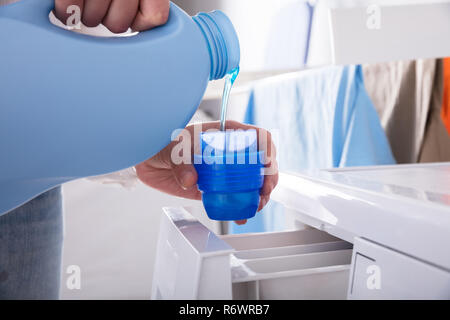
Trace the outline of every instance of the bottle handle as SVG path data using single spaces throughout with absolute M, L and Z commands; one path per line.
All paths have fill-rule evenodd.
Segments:
M 54 8 L 54 0 L 22 0 L 5 6 L 0 6 L 0 23 L 2 19 L 10 19 L 24 22 L 28 24 L 64 35 L 68 38 L 76 37 L 85 32 L 68 32 L 67 28 L 62 28 L 51 22 L 50 19 L 51 14 Z M 180 13 L 176 6 L 171 1 L 170 6 L 170 14 L 169 21 L 163 26 L 154 29 L 153 31 L 169 28 L 176 28 L 177 26 L 178 16 Z M 124 37 L 127 38 L 135 38 L 135 41 L 142 41 L 146 39 L 155 36 L 157 32 L 146 32 L 134 33 L 125 35 L 136 35 L 132 37 Z M 105 36 L 95 37 L 90 37 L 97 34 L 88 34 L 87 32 L 88 38 L 94 38 L 94 41 L 99 41 Z M 118 38 L 123 38 L 120 33 Z

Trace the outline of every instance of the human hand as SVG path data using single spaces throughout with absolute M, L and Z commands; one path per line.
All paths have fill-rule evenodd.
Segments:
M 136 166 L 136 172 L 139 179 L 144 183 L 153 188 L 169 194 L 190 199 L 201 200 L 201 194 L 196 185 L 198 176 L 196 171 L 193 165 L 184 163 L 180 164 L 175 164 L 172 157 L 174 147 L 183 142 L 185 135 L 181 135 L 179 141 L 173 141 L 156 155 L 140 164 Z M 278 167 L 276 159 L 276 150 L 271 138 L 271 134 L 267 131 L 263 129 L 247 125 L 234 121 L 227 121 L 226 126 L 227 129 L 241 130 L 256 129 L 259 137 L 258 145 L 259 150 L 265 151 L 266 157 L 266 167 L 270 174 L 265 176 L 263 186 L 260 192 L 260 200 L 258 212 L 266 205 L 270 198 L 270 194 L 277 184 L 278 180 Z M 194 132 L 202 132 L 211 129 L 219 129 L 221 123 L 217 122 L 210 122 L 199 124 L 191 125 L 185 128 L 189 134 L 191 150 L 191 156 L 194 150 Z M 246 220 L 235 221 L 239 224 L 244 224 Z M 202 129 L 193 128 L 200 125 Z M 261 138 L 266 140 L 261 142 Z
M 143 31 L 165 24 L 169 16 L 169 0 L 55 0 L 55 15 L 61 22 L 66 23 L 71 14 L 67 12 L 67 8 L 72 5 L 79 6 L 81 13 L 81 22 L 88 27 L 95 27 L 102 24 L 114 33 L 121 33 L 125 32 L 130 28 L 134 31 Z

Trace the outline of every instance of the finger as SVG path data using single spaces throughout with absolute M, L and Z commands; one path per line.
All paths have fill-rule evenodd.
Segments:
M 261 196 L 259 205 L 257 211 L 258 212 L 262 210 L 263 209 L 270 199 L 270 197 L 265 196 Z
M 103 24 L 113 33 L 122 33 L 127 31 L 131 26 L 135 18 L 138 11 L 139 4 L 139 0 L 112 0 L 107 13 L 103 20 Z
M 266 166 L 270 166 L 271 162 L 275 159 L 276 159 L 276 151 L 274 143 L 273 145 L 272 134 L 268 131 L 264 129 L 260 128 L 259 127 L 258 134 L 258 150 L 264 151 L 265 158 L 265 162 L 264 162 Z
M 201 193 L 197 187 L 193 187 L 188 190 L 183 189 L 180 185 L 174 182 L 173 173 L 171 169 L 165 169 L 157 168 L 153 167 L 146 162 L 144 162 L 135 166 L 137 175 L 142 182 L 149 186 L 158 190 L 162 192 L 176 196 L 196 200 L 201 200 Z
M 246 223 L 247 222 L 246 218 L 245 220 L 238 220 L 234 222 L 238 225 L 242 225 Z
M 102 22 L 106 15 L 108 11 L 110 5 L 112 0 L 85 0 L 83 12 L 82 16 L 82 20 L 83 24 L 89 27 L 96 27 Z
M 196 171 L 191 162 L 191 153 L 185 155 L 186 150 L 184 150 L 183 146 L 186 142 L 190 144 L 191 142 L 191 135 L 187 130 L 183 130 L 173 141 L 156 155 L 146 162 L 156 168 L 165 169 L 170 169 L 172 172 L 179 186 L 186 190 L 196 185 L 198 176 Z M 178 148 L 180 146 L 183 148 Z
M 265 175 L 264 178 L 264 182 L 260 194 L 264 196 L 270 196 L 271 193 L 276 186 L 278 182 L 279 177 L 278 170 L 278 164 L 276 160 L 275 160 L 271 163 L 271 167 L 270 170 L 273 174 Z
M 195 169 L 192 165 L 186 164 L 182 164 L 178 165 L 174 165 L 172 168 L 174 175 L 176 180 L 182 188 L 186 190 L 189 189 L 197 184 L 198 175 Z
M 55 15 L 62 23 L 67 25 L 68 19 L 71 18 L 74 13 L 71 9 L 70 11 L 70 6 L 74 5 L 80 8 L 80 15 L 83 11 L 84 4 L 84 0 L 55 0 L 55 4 L 54 13 Z M 75 25 L 79 22 L 76 22 L 72 24 Z M 81 19 L 81 15 L 79 18 Z M 73 23 L 68 23 L 71 24 Z
M 166 23 L 169 17 L 170 5 L 168 0 L 141 0 L 139 4 L 139 10 L 134 21 L 131 28 L 135 31 L 142 31 L 146 30 L 162 25 Z

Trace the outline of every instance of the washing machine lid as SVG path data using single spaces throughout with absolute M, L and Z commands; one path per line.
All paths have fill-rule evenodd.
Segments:
M 298 214 L 299 220 L 349 241 L 353 241 L 354 237 L 361 237 L 450 270 L 450 251 L 447 247 L 450 243 L 450 163 L 423 164 L 347 168 L 296 173 L 281 173 L 278 187 L 274 191 L 273 198 Z

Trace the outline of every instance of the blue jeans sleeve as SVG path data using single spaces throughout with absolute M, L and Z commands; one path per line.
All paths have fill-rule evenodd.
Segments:
M 22 206 L 0 217 L 0 299 L 59 299 L 60 286 L 63 234 L 63 221 L 61 188 L 57 187 L 39 196 Z

